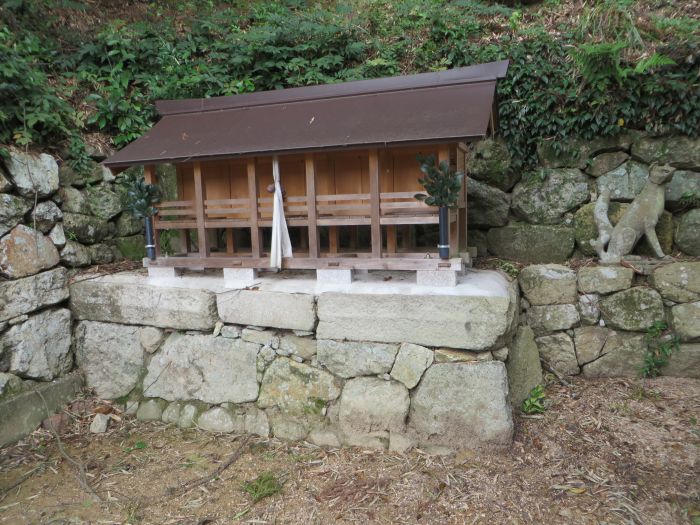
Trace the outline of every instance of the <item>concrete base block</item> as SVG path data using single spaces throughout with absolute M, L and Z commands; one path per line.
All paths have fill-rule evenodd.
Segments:
M 258 277 L 257 270 L 252 268 L 223 268 L 224 283 L 224 287 L 229 288 L 236 288 L 242 285 L 251 285 Z
M 347 269 L 316 269 L 316 275 L 317 281 L 322 284 L 351 284 L 353 280 L 353 270 Z
M 453 270 L 416 270 L 416 281 L 419 286 L 451 286 L 453 287 L 457 285 L 457 272 Z
M 30 390 L 0 402 L 0 447 L 18 440 L 32 432 L 46 418 L 55 413 L 65 404 L 72 401 L 83 385 L 83 376 L 78 372 L 74 372 L 49 383 L 39 383 Z
M 181 274 L 176 268 L 172 267 L 152 267 L 148 266 L 148 274 L 149 280 L 173 279 Z

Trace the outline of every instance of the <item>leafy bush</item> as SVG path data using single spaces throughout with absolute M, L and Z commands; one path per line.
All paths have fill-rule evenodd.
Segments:
M 421 171 L 425 176 L 417 180 L 424 188 L 428 195 L 420 193 L 415 195 L 415 198 L 422 201 L 431 206 L 456 208 L 460 196 L 461 182 L 464 174 L 460 172 L 456 172 L 450 168 L 448 161 L 444 160 L 437 165 L 433 154 L 425 157 L 421 156 L 418 157 Z
M 678 351 L 680 347 L 680 339 L 676 334 L 670 331 L 668 325 L 662 321 L 655 321 L 648 329 L 645 335 L 645 339 L 647 343 L 647 351 L 645 354 L 641 370 L 642 377 L 657 377 L 661 372 L 661 368 L 668 364 L 668 360 L 674 351 Z
M 544 403 L 545 397 L 544 389 L 543 385 L 536 385 L 530 392 L 528 397 L 523 402 L 521 408 L 522 412 L 529 415 L 540 414 L 545 411 L 545 407 Z

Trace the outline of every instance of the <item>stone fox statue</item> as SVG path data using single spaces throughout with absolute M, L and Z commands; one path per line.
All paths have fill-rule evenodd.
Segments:
M 598 239 L 590 241 L 599 255 L 600 263 L 618 263 L 624 255 L 629 254 L 642 236 L 646 236 L 657 257 L 662 258 L 664 254 L 659 243 L 655 229 L 657 223 L 664 209 L 665 197 L 664 184 L 672 179 L 675 169 L 667 165 L 661 166 L 652 164 L 648 181 L 619 222 L 613 227 L 608 217 L 608 210 L 610 198 L 610 192 L 608 188 L 602 189 L 594 208 L 594 217 L 599 233 Z

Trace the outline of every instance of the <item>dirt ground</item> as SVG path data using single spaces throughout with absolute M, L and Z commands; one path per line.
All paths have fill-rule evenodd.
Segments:
M 141 423 L 115 414 L 108 434 L 90 435 L 88 428 L 94 412 L 110 412 L 110 406 L 92 399 L 74 402 L 62 423 L 60 443 L 49 430 L 39 430 L 20 444 L 0 450 L 0 523 L 71 524 L 75 523 L 212 524 L 239 523 L 448 523 L 471 524 L 530 523 L 636 523 L 641 524 L 700 523 L 700 380 L 662 378 L 654 380 L 576 380 L 569 386 L 554 384 L 547 387 L 548 409 L 542 416 L 517 418 L 514 444 L 507 450 L 462 453 L 452 456 L 432 456 L 418 449 L 405 454 L 353 449 L 331 450 L 268 439 L 208 434 L 198 430 L 182 430 L 155 423 Z M 262 475 L 273 494 L 254 503 L 249 483 Z

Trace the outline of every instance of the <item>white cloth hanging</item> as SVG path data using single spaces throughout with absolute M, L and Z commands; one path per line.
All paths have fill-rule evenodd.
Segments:
M 279 161 L 277 156 L 273 156 L 273 163 L 274 194 L 273 201 L 272 230 L 270 256 L 270 268 L 281 269 L 282 263 L 282 257 L 293 257 L 291 244 L 284 212 L 282 189 L 280 183 Z

